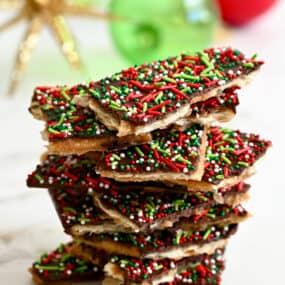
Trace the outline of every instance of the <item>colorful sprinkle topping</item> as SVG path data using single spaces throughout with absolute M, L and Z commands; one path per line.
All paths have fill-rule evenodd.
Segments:
M 157 225 L 165 220 L 174 222 L 180 220 L 183 216 L 185 221 L 195 223 L 206 222 L 210 220 L 214 220 L 227 217 L 233 214 L 238 215 L 242 215 L 246 213 L 244 209 L 240 206 L 233 208 L 229 206 L 220 204 L 216 205 L 213 192 L 189 193 L 182 194 L 168 193 L 145 193 L 129 191 L 131 192 L 121 192 L 113 190 L 109 191 L 105 191 L 104 194 L 100 197 L 100 201 L 107 209 L 111 209 L 126 217 L 140 228 L 140 232 L 149 228 L 154 228 L 153 224 Z M 244 191 L 244 185 L 237 185 L 227 192 L 222 193 L 229 193 L 231 190 L 234 193 L 239 193 L 240 186 L 241 186 Z M 199 210 L 199 215 L 194 214 Z
M 88 239 L 105 240 L 111 240 L 114 242 L 127 244 L 129 246 L 136 246 L 140 250 L 145 253 L 155 250 L 156 251 L 170 247 L 181 245 L 198 244 L 205 243 L 221 239 L 227 238 L 237 230 L 237 224 L 232 224 L 228 226 L 210 226 L 203 230 L 199 231 L 180 231 L 172 232 L 164 230 L 165 231 L 156 231 L 150 234 L 138 233 L 114 233 L 110 234 L 104 233 L 96 235 L 86 235 L 85 239 L 90 240 Z
M 92 137 L 108 135 L 115 135 L 116 132 L 108 130 L 105 126 L 96 119 L 93 112 L 87 108 L 83 108 L 72 103 L 72 98 L 76 95 L 80 94 L 84 88 L 82 85 L 77 85 L 68 90 L 66 87 L 36 87 L 32 100 L 32 106 L 36 105 L 43 112 L 47 124 L 46 131 L 47 131 L 49 140 L 62 139 L 73 137 Z M 30 109 L 33 110 L 33 107 Z
M 177 273 L 173 282 L 167 283 L 168 285 L 177 284 L 187 284 L 198 285 L 202 284 L 209 285 L 220 285 L 220 275 L 224 268 L 223 251 L 218 249 L 214 255 L 209 256 L 205 256 L 202 261 L 197 263 L 188 265 L 186 268 Z
M 198 224 L 206 224 L 210 222 L 214 222 L 222 220 L 231 217 L 243 217 L 247 215 L 247 211 L 240 205 L 233 207 L 226 205 L 221 204 L 223 205 L 216 205 L 203 210 L 198 214 L 190 216 L 190 218 L 185 218 L 181 219 L 179 223 L 183 223 L 185 222 L 190 225 L 191 224 L 195 225 Z
M 122 257 L 118 256 L 111 256 L 110 263 L 117 264 L 124 273 L 126 281 L 127 280 L 137 281 L 149 279 L 153 275 L 159 274 L 163 272 L 167 272 L 168 270 L 176 268 L 176 263 L 174 260 L 166 259 L 161 260 L 145 259 L 139 259 L 126 256 Z
M 175 188 L 154 182 L 150 183 L 128 183 L 128 187 L 126 190 L 126 184 L 113 181 L 113 180 L 99 176 L 95 171 L 95 162 L 94 158 L 89 158 L 85 156 L 72 155 L 68 156 L 49 155 L 41 164 L 37 165 L 36 169 L 32 173 L 28 175 L 27 184 L 30 187 L 48 188 L 50 187 L 63 189 L 71 187 L 78 189 L 88 189 L 100 192 L 103 190 L 130 191 L 134 190 L 137 191 L 143 191 L 145 187 L 147 188 L 169 190 L 175 191 L 175 189 L 182 191 L 188 191 L 183 186 L 175 186 Z
M 91 263 L 89 263 L 70 254 L 69 249 L 72 244 L 61 244 L 58 248 L 50 253 L 45 253 L 41 256 L 39 260 L 34 263 L 32 267 L 33 272 L 41 276 L 44 280 L 53 281 L 67 280 L 71 280 L 75 277 L 83 278 L 87 273 L 90 277 L 94 277 L 101 269 L 97 266 Z
M 95 206 L 93 201 L 93 197 L 88 191 L 84 190 L 79 190 L 71 188 L 65 189 L 54 189 L 48 190 L 52 198 L 56 208 L 59 216 L 65 229 L 67 230 L 74 225 L 93 225 L 97 223 L 102 221 L 103 214 L 101 210 Z
M 188 193 L 183 194 L 167 193 L 145 193 L 145 194 L 138 192 L 120 192 L 112 190 L 114 191 L 107 192 L 100 198 L 101 202 L 108 208 L 112 208 L 112 210 L 117 211 L 141 227 L 148 224 L 151 224 L 159 220 L 171 219 L 175 220 L 182 216 L 189 216 L 197 209 L 208 206 L 215 203 L 212 192 L 195 193 L 188 195 Z
M 200 150 L 202 142 L 202 138 L 204 131 L 204 127 L 197 124 L 195 124 L 183 131 L 175 130 L 170 131 L 166 130 L 155 131 L 153 134 L 153 139 L 152 143 L 129 147 L 123 150 L 111 151 L 104 153 L 102 163 L 99 161 L 98 170 L 114 170 L 118 172 L 130 172 L 134 173 L 138 172 L 142 173 L 143 172 L 149 173 L 150 172 L 168 171 L 173 172 L 191 173 L 195 171 L 200 158 Z
M 204 254 L 187 258 L 184 260 L 178 260 L 164 259 L 160 260 L 148 259 L 140 259 L 124 256 L 125 257 L 117 256 L 111 256 L 110 262 L 119 266 L 120 270 L 124 272 L 125 280 L 128 281 L 135 281 L 152 280 L 156 276 L 164 272 L 167 274 L 167 271 L 172 270 L 178 270 L 178 268 L 183 267 L 184 269 L 178 271 L 175 277 L 175 281 L 179 283 L 179 276 L 184 275 L 186 278 L 186 272 L 192 272 L 194 279 L 193 281 L 195 281 L 202 277 L 205 278 L 205 277 L 212 278 L 216 275 L 218 275 L 223 268 L 223 256 L 224 250 L 218 248 L 213 255 L 208 255 Z M 187 263 L 187 266 L 181 265 Z
M 63 187 L 61 188 L 70 187 L 81 188 L 83 189 L 100 187 L 101 180 L 106 189 L 111 182 L 111 181 L 107 179 L 101 178 L 95 172 L 95 164 L 94 160 L 87 158 L 83 156 L 72 155 L 68 156 L 57 156 L 49 155 L 41 164 L 37 165 L 36 169 L 28 176 L 27 182 L 28 186 L 35 187 Z
M 47 188 L 51 187 L 59 189 L 64 189 L 72 187 L 72 188 L 85 190 L 88 189 L 100 192 L 105 191 L 112 191 L 112 190 L 120 192 L 126 191 L 125 183 L 119 183 L 109 179 L 101 177 L 94 172 L 95 165 L 94 160 L 81 156 L 74 155 L 72 156 L 56 156 L 50 155 L 40 164 L 36 168 L 28 177 L 27 182 L 28 187 L 34 187 Z M 173 188 L 160 184 L 150 183 L 152 184 L 144 183 L 128 183 L 128 192 L 137 191 L 139 192 L 150 186 L 152 189 L 156 189 L 156 185 L 160 189 L 165 189 L 164 193 L 168 191 L 183 191 L 188 192 L 187 189 L 181 186 L 176 186 Z M 232 187 L 219 188 L 217 192 L 223 195 L 232 192 L 242 192 L 248 188 L 248 185 L 244 185 L 244 183 L 241 183 Z
M 265 152 L 270 145 L 271 147 L 271 142 L 259 138 L 259 136 L 251 133 L 243 133 L 238 130 L 233 130 L 226 128 L 216 127 L 212 127 L 208 134 L 208 146 L 206 151 L 205 172 L 202 180 L 215 184 L 217 184 L 222 180 L 228 177 L 240 175 L 245 169 L 253 165 L 257 159 L 259 159 Z
M 241 75 L 246 75 L 259 68 L 263 62 L 251 58 L 247 58 L 239 51 L 228 48 L 210 49 L 201 52 L 189 52 L 175 57 L 171 57 L 167 59 L 144 64 L 137 67 L 133 67 L 96 82 L 90 82 L 81 95 L 91 96 L 108 114 L 112 114 L 120 119 L 129 121 L 134 124 L 145 124 L 151 121 L 158 119 L 168 113 L 174 112 L 184 105 L 191 103 L 192 99 L 203 93 L 226 84 Z
M 94 117 L 94 112 L 87 108 L 81 107 L 72 103 L 72 98 L 80 93 L 83 87 L 82 85 L 78 85 L 71 88 L 67 97 L 67 87 L 37 87 L 32 98 L 32 111 L 35 107 L 40 109 L 44 115 L 47 125 L 46 130 L 50 141 L 58 139 L 64 139 L 74 137 L 85 138 L 109 135 L 116 135 L 116 132 L 108 130 L 107 128 Z M 204 115 L 214 111 L 217 108 L 224 105 L 233 109 L 238 105 L 238 98 L 236 92 L 235 94 L 236 87 L 225 90 L 222 96 L 209 99 L 203 102 L 193 104 L 193 110 L 192 117 Z
M 205 101 L 199 102 L 192 105 L 191 104 L 192 112 L 191 117 L 195 117 L 199 118 L 201 116 L 206 116 L 212 112 L 223 106 L 231 109 L 235 111 L 237 105 L 239 104 L 238 95 L 235 91 L 240 88 L 236 87 L 232 87 L 234 88 L 226 89 L 224 92 L 221 96 L 211 98 Z

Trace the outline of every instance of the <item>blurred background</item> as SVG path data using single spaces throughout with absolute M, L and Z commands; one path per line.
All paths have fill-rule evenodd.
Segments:
M 31 284 L 26 269 L 41 251 L 53 249 L 57 244 L 65 239 L 54 210 L 45 190 L 28 190 L 25 185 L 25 177 L 38 163 L 40 154 L 44 151 L 44 143 L 39 136 L 44 124 L 33 119 L 27 110 L 33 90 L 36 85 L 70 84 L 98 79 L 128 66 L 176 54 L 185 50 L 195 50 L 212 46 L 233 46 L 252 56 L 256 51 L 266 64 L 254 82 L 242 90 L 237 117 L 228 125 L 247 131 L 256 132 L 273 141 L 273 147 L 259 165 L 257 175 L 252 178 L 251 200 L 246 207 L 255 215 L 251 220 L 241 225 L 239 233 L 230 243 L 227 254 L 227 266 L 224 276 L 224 285 L 253 284 L 283 284 L 285 225 L 284 203 L 285 199 L 285 185 L 283 177 L 284 141 L 284 106 L 283 83 L 285 79 L 285 0 L 142 0 L 0 0 L 0 124 L 1 128 L 0 173 L 0 280 L 10 284 Z M 54 11 L 61 11 L 54 18 Z M 46 21 L 43 14 L 51 18 Z

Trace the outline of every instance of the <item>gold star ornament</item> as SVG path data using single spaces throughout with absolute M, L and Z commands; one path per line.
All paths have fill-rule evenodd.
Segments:
M 0 33 L 8 29 L 23 20 L 28 21 L 28 26 L 18 50 L 14 67 L 11 76 L 8 92 L 11 96 L 14 93 L 25 70 L 30 59 L 32 52 L 36 45 L 40 34 L 44 25 L 49 27 L 63 54 L 71 66 L 77 69 L 81 67 L 81 62 L 75 40 L 65 20 L 64 16 L 78 16 L 100 18 L 109 20 L 114 18 L 106 13 L 98 11 L 88 5 L 82 5 L 66 0 L 0 0 L 0 9 L 17 9 L 17 13 L 12 18 L 5 22 L 0 24 Z

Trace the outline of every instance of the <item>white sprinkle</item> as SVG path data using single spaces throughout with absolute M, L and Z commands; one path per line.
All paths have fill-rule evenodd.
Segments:
M 188 173 L 189 172 L 188 168 L 184 168 L 183 171 L 184 173 Z

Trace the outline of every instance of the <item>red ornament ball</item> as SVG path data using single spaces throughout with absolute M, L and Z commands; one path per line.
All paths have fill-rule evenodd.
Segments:
M 239 26 L 247 24 L 255 18 L 263 13 L 269 9 L 277 0 L 217 0 L 220 10 L 222 18 L 227 24 L 235 26 Z

